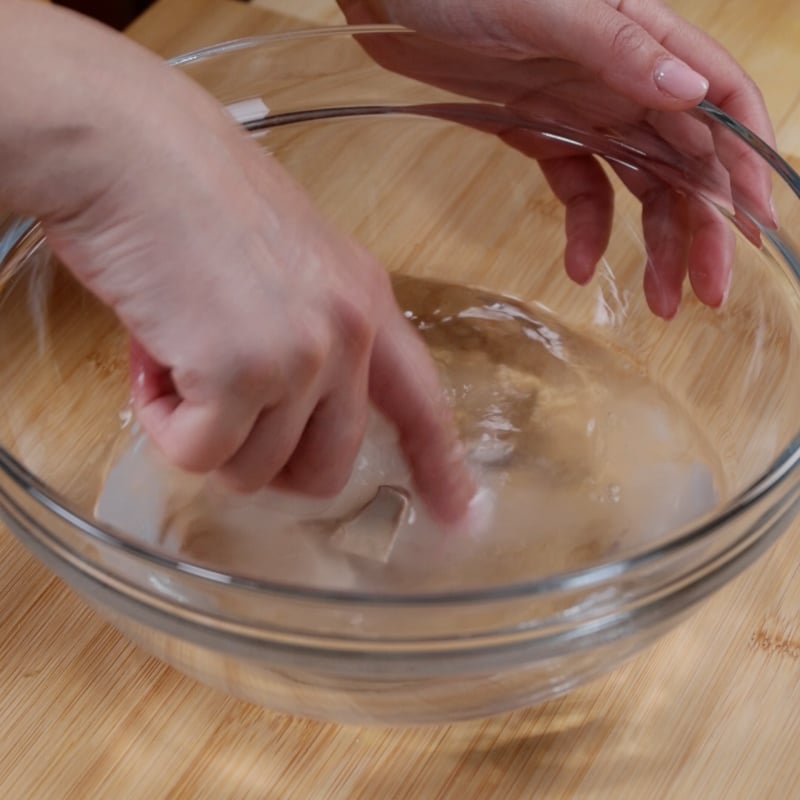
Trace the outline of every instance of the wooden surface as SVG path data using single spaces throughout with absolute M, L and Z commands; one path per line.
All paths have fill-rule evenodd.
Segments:
M 758 565 L 710 601 L 699 613 L 652 650 L 605 679 L 541 707 L 479 722 L 415 730 L 345 728 L 275 715 L 203 687 L 151 659 L 125 641 L 34 560 L 3 529 L 0 542 L 0 798 L 420 798 L 800 798 L 800 574 L 800 526 L 796 526 Z M 702 4 L 680 0 L 681 11 L 724 41 L 762 85 L 784 153 L 800 155 L 800 17 L 794 0 L 756 4 L 739 0 Z M 166 55 L 249 32 L 306 25 L 315 19 L 335 20 L 336 11 L 322 1 L 259 0 L 266 10 L 223 0 L 162 0 L 131 28 L 131 35 Z

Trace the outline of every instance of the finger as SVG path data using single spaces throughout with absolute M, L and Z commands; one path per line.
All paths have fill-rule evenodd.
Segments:
M 313 411 L 316 399 L 313 395 L 309 398 L 288 400 L 279 407 L 262 411 L 242 446 L 218 471 L 218 476 L 223 484 L 234 491 L 247 493 L 256 491 L 269 485 L 281 471 L 290 459 L 300 440 L 310 415 Z
M 668 320 L 674 316 L 680 305 L 683 284 L 687 268 L 687 250 L 689 239 L 686 205 L 684 198 L 664 186 L 650 190 L 642 199 L 642 224 L 648 256 L 644 279 L 644 291 L 649 306 L 654 314 Z
M 728 293 L 732 277 L 732 267 L 735 245 L 733 233 L 727 223 L 716 210 L 702 200 L 691 200 L 688 205 L 691 240 L 687 258 L 690 281 L 694 291 L 700 301 L 712 307 L 718 307 L 723 303 Z
M 442 390 L 436 370 L 422 341 L 401 315 L 397 314 L 379 332 L 375 342 L 370 368 L 369 385 L 370 395 L 375 405 L 396 427 L 399 443 L 411 469 L 417 489 L 433 515 L 445 524 L 454 524 L 464 519 L 477 488 L 466 464 L 463 449 L 458 440 L 456 427 Z
M 607 0 L 621 12 L 644 28 L 667 49 L 700 71 L 709 81 L 708 99 L 715 104 L 726 109 L 768 143 L 774 147 L 774 133 L 759 90 L 745 71 L 722 45 L 706 33 L 683 18 L 665 4 L 655 4 L 650 0 Z
M 174 394 L 155 399 L 138 410 L 138 418 L 144 429 L 168 461 L 180 468 L 190 472 L 203 473 L 213 471 L 227 462 L 241 446 L 247 437 L 257 415 L 256 410 L 246 415 L 236 410 L 232 411 L 219 404 L 193 405 L 182 400 Z
M 138 419 L 144 431 L 167 459 L 178 467 L 193 472 L 207 472 L 220 467 L 236 452 L 247 437 L 256 415 L 256 411 L 249 414 L 242 408 L 227 410 L 219 405 L 193 405 L 182 399 L 174 384 L 169 370 L 156 362 L 136 339 L 132 339 L 130 345 L 130 369 L 133 399 Z
M 363 439 L 368 417 L 367 363 L 353 384 L 348 382 L 319 403 L 310 418 L 307 426 L 291 458 L 272 484 L 277 488 L 322 497 L 329 497 L 338 494 L 348 482 Z
M 645 121 L 654 127 L 664 143 L 653 143 L 652 158 L 648 160 L 647 167 L 655 171 L 663 166 L 672 170 L 672 176 L 664 178 L 690 194 L 700 193 L 731 214 L 734 210 L 731 190 L 730 173 L 720 160 L 712 134 L 707 124 L 691 115 L 666 112 L 649 112 Z M 662 144 L 666 144 L 671 150 L 662 152 Z
M 613 162 L 611 166 L 628 189 L 640 200 L 642 207 L 642 226 L 647 256 L 644 279 L 644 290 L 648 305 L 654 314 L 665 319 L 673 318 L 680 304 L 683 281 L 686 275 L 686 259 L 690 233 L 685 200 L 667 185 L 655 177 Z
M 549 0 L 532 4 L 526 0 L 503 3 L 497 20 L 492 21 L 487 7 L 485 24 L 490 31 L 502 25 L 500 36 L 512 43 L 521 56 L 527 51 L 539 52 L 543 49 L 553 56 L 564 58 L 581 64 L 599 76 L 610 87 L 647 108 L 664 110 L 690 107 L 704 98 L 708 89 L 708 81 L 679 57 L 675 56 L 638 22 L 603 0 L 580 3 L 565 3 L 561 0 Z
M 607 248 L 611 232 L 613 213 L 613 189 L 603 169 L 593 157 L 573 156 L 540 161 L 540 166 L 554 194 L 565 206 L 565 225 L 567 241 L 565 252 L 565 269 L 570 278 L 581 285 L 588 282 L 594 273 L 597 264 Z
M 550 187 L 556 196 L 565 206 L 566 217 L 565 222 L 567 241 L 565 252 L 565 269 L 570 278 L 582 285 L 589 281 L 610 240 L 613 217 L 613 189 L 603 169 L 593 156 L 571 154 L 569 146 L 545 141 L 536 133 L 520 129 L 511 129 L 497 134 L 503 141 L 524 154 L 537 160 Z
M 683 170 L 686 187 L 690 242 L 687 259 L 689 277 L 694 292 L 700 301 L 712 307 L 722 305 L 730 285 L 735 243 L 729 223 L 723 218 L 723 210 L 730 215 L 734 210 L 729 173 L 720 162 L 711 132 L 701 121 L 687 115 L 658 112 L 654 112 L 649 119 L 665 140 L 679 148 L 687 162 Z M 750 230 L 748 235 L 757 236 L 757 230 Z
M 723 46 L 665 6 L 656 7 L 648 0 L 625 0 L 618 5 L 628 17 L 641 25 L 668 49 L 704 75 L 710 81 L 706 98 L 762 139 L 771 147 L 775 147 L 774 133 L 761 92 L 750 77 Z M 740 196 L 748 201 L 751 213 L 759 213 L 766 224 L 777 225 L 771 202 L 771 180 L 769 166 L 747 143 L 720 124 L 714 123 L 712 129 L 720 159 L 731 172 L 734 188 Z
M 650 121 L 665 140 L 678 146 L 688 162 L 683 169 L 687 202 L 690 244 L 687 258 L 689 275 L 693 290 L 700 301 L 712 307 L 721 305 L 729 289 L 735 242 L 729 223 L 724 219 L 722 210 L 731 215 L 734 211 L 729 174 L 719 160 L 710 130 L 701 121 L 683 114 L 655 112 L 650 116 Z M 752 231 L 751 235 L 757 235 L 757 231 Z
M 129 368 L 132 397 L 135 408 L 141 409 L 157 399 L 173 396 L 175 405 L 179 402 L 169 371 L 150 356 L 143 346 L 135 337 L 131 337 L 129 345 Z

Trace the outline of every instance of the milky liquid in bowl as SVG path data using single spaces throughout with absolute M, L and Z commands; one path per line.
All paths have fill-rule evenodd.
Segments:
M 474 289 L 405 276 L 394 278 L 395 293 L 408 319 L 419 329 L 441 370 L 471 462 L 480 480 L 484 516 L 470 532 L 443 531 L 434 524 L 415 494 L 390 426 L 374 414 L 348 486 L 334 500 L 315 500 L 268 490 L 246 497 L 226 492 L 211 479 L 182 474 L 166 466 L 135 427 L 124 430 L 96 510 L 99 518 L 171 556 L 235 575 L 305 586 L 368 591 L 435 591 L 500 585 L 586 566 L 648 545 L 713 508 L 724 488 L 720 460 L 681 407 L 625 355 L 562 328 L 544 310 Z

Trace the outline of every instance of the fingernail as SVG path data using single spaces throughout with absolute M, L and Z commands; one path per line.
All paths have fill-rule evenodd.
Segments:
M 661 91 L 676 99 L 684 101 L 698 101 L 705 97 L 709 87 L 709 81 L 681 61 L 667 58 L 658 62 L 654 74 L 654 79 L 657 86 Z
M 774 199 L 771 195 L 769 198 L 769 208 L 772 226 L 776 231 L 779 226 L 779 221 L 778 214 L 775 203 Z
M 726 284 L 724 288 L 720 304 L 719 305 L 720 308 L 726 304 L 731 291 L 732 285 L 733 274 L 731 269 L 728 275 Z

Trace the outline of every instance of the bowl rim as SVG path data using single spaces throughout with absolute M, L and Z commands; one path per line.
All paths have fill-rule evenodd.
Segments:
M 726 503 L 704 516 L 676 529 L 668 540 L 623 558 L 601 561 L 579 569 L 560 572 L 533 579 L 477 589 L 411 593 L 392 592 L 382 593 L 318 588 L 256 579 L 217 570 L 165 555 L 137 544 L 113 526 L 86 518 L 71 507 L 69 501 L 22 465 L 0 443 L 0 470 L 29 498 L 64 522 L 100 543 L 144 562 L 217 584 L 265 592 L 294 599 L 334 601 L 353 604 L 430 605 L 500 601 L 589 588 L 634 571 L 666 556 L 673 555 L 705 539 L 721 525 L 746 512 L 787 480 L 800 462 L 800 435 L 799 431 L 761 475 Z M 178 67 L 233 52 L 284 42 L 306 39 L 375 34 L 415 35 L 413 31 L 398 25 L 341 25 L 300 29 L 230 40 L 183 53 L 166 60 L 169 65 Z M 709 102 L 704 100 L 689 112 L 720 123 L 762 157 L 800 200 L 800 175 L 778 152 L 739 122 Z M 41 226 L 33 220 L 19 220 L 16 238 L 0 260 L 13 262 L 15 255 L 27 256 L 44 243 Z M 800 284 L 800 254 L 796 256 L 775 232 L 751 218 L 761 234 L 780 252 Z M 84 555 L 71 548 L 80 561 L 86 560 Z

